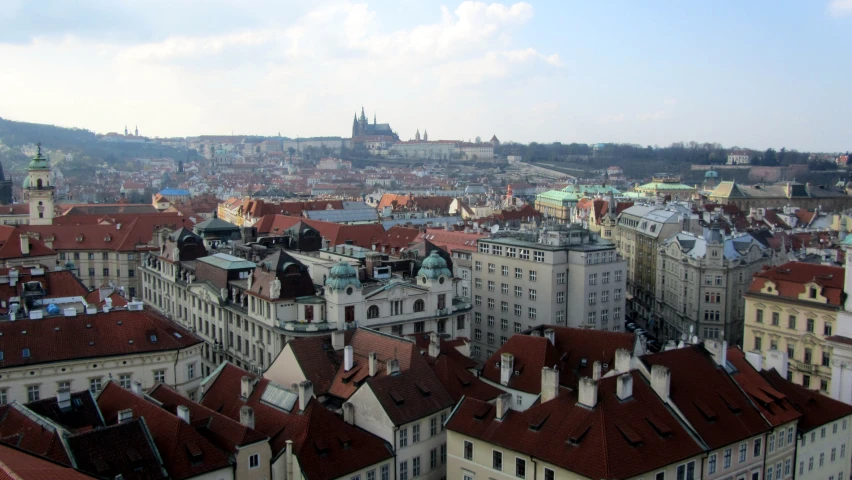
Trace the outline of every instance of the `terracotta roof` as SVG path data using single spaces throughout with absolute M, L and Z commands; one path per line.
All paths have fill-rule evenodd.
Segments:
M 105 313 L 101 312 L 91 315 L 82 315 L 75 317 L 52 316 L 37 320 L 21 320 L 14 322 L 0 322 L 0 348 L 4 353 L 3 369 L 26 365 L 35 365 L 68 360 L 137 354 L 149 352 L 168 351 L 185 348 L 203 341 L 190 332 L 158 315 L 146 310 L 140 311 L 116 310 Z M 156 344 L 150 339 L 156 335 Z
M 523 335 L 514 335 L 489 358 L 485 361 L 482 367 L 482 377 L 497 384 L 501 384 L 501 359 L 503 353 L 510 353 L 514 355 L 514 371 L 509 380 L 507 387 L 533 394 L 541 393 L 541 372 L 543 367 L 548 366 L 560 365 L 560 354 L 556 349 L 546 338 Z
M 168 478 L 159 452 L 153 441 L 145 419 L 137 418 L 92 431 L 70 436 L 67 440 L 69 447 L 76 460 L 78 469 L 100 478 L 114 478 L 120 474 L 124 479 L 133 480 L 163 479 Z
M 769 430 L 770 426 L 753 406 L 724 368 L 720 367 L 701 344 L 644 356 L 642 360 L 647 366 L 662 365 L 670 369 L 671 375 L 670 398 L 709 447 L 714 449 L 740 441 Z
M 503 391 L 483 381 L 450 356 L 442 353 L 429 365 L 454 402 L 458 402 L 463 397 L 473 398 L 485 401 L 489 401 L 498 397 Z
M 170 478 L 180 479 L 187 478 L 229 467 L 231 462 L 227 453 L 212 443 L 202 435 L 190 424 L 185 422 L 175 415 L 113 382 L 108 382 L 98 397 L 98 404 L 108 425 L 116 425 L 119 411 L 132 408 L 134 418 L 143 418 L 153 438 Z
M 70 405 L 65 409 L 60 408 L 56 397 L 50 397 L 26 404 L 26 408 L 37 414 L 54 422 L 72 433 L 87 431 L 105 426 L 104 421 L 96 402 L 89 389 L 70 393 Z
M 446 251 L 451 252 L 457 250 L 474 251 L 478 248 L 476 243 L 478 239 L 490 236 L 485 233 L 476 233 L 460 231 L 450 231 L 440 228 L 430 228 L 418 236 L 418 240 L 427 240 L 433 244 L 442 246 Z
M 191 422 L 196 428 L 198 432 L 219 448 L 233 454 L 237 452 L 240 447 L 269 439 L 266 435 L 262 434 L 254 429 L 244 426 L 240 422 L 214 411 L 199 403 L 190 400 L 169 386 L 159 382 L 147 395 L 160 402 L 163 408 L 176 416 L 177 407 L 181 405 L 185 406 L 189 409 Z
M 700 454 L 704 451 L 656 395 L 638 372 L 630 372 L 633 379 L 632 396 L 627 400 L 620 400 L 616 395 L 617 377 L 602 378 L 598 383 L 598 403 L 593 409 L 577 404 L 577 392 L 562 390 L 556 399 L 535 405 L 523 412 L 509 411 L 501 421 L 495 419 L 496 407 L 476 399 L 465 398 L 448 421 L 447 429 L 517 452 L 526 454 L 574 472 L 584 477 L 600 479 L 619 479 L 636 477 Z
M 316 291 L 313 281 L 306 267 L 283 250 L 279 249 L 262 260 L 251 274 L 252 278 L 251 288 L 246 290 L 249 294 L 272 301 L 283 300 L 292 300 L 298 297 L 315 295 Z M 271 298 L 271 284 L 277 278 L 280 283 L 280 292 L 277 298 Z
M 358 328 L 349 336 L 345 337 L 345 344 L 353 346 L 353 369 L 359 369 L 359 374 L 352 379 L 346 379 L 341 350 L 335 357 L 338 361 L 334 378 L 329 389 L 330 394 L 343 399 L 348 399 L 361 385 L 365 381 L 368 368 L 368 355 L 372 352 L 377 353 L 377 374 L 374 378 L 379 378 L 387 375 L 387 362 L 392 359 L 398 359 L 401 373 L 412 367 L 414 359 L 419 357 L 419 350 L 412 341 L 364 328 Z
M 453 399 L 430 368 L 423 356 L 415 355 L 411 360 L 411 366 L 397 374 L 371 377 L 366 380 L 367 385 L 374 393 L 393 424 L 399 426 L 428 416 L 450 407 L 455 403 Z
M 278 234 L 301 222 L 319 231 L 320 235 L 329 241 L 331 246 L 343 244 L 350 239 L 354 245 L 366 248 L 372 248 L 373 243 L 384 236 L 385 231 L 380 223 L 348 225 L 281 215 L 267 215 L 260 219 L 255 225 L 259 234 Z
M 788 262 L 780 266 L 768 268 L 754 274 L 754 278 L 748 290 L 751 293 L 759 293 L 764 287 L 766 281 L 772 281 L 776 286 L 780 297 L 797 300 L 800 294 L 805 294 L 805 284 L 813 282 L 822 287 L 820 294 L 828 299 L 829 305 L 836 307 L 842 306 L 845 268 L 802 262 Z
M 53 256 L 57 253 L 52 249 L 47 247 L 42 241 L 35 238 L 29 237 L 24 233 L 14 227 L 4 225 L 0 227 L 0 260 L 21 258 L 25 257 L 22 253 L 21 248 L 21 237 L 23 234 L 29 245 L 29 252 L 26 257 Z
M 25 284 L 29 282 L 39 282 L 44 290 L 46 299 L 68 297 L 84 297 L 89 295 L 89 290 L 69 270 L 53 271 L 43 267 L 43 274 L 32 275 L 32 267 L 17 267 L 18 281 L 14 287 L 10 282 L 0 284 L 0 299 L 8 301 L 11 297 L 20 296 L 24 290 Z M 12 269 L 3 267 L 0 271 L 0 276 L 8 277 Z M 6 308 L 1 310 L 5 312 Z
M 761 375 L 774 390 L 783 394 L 786 398 L 802 415 L 798 420 L 797 427 L 800 432 L 808 432 L 816 428 L 838 420 L 844 417 L 852 415 L 852 405 L 841 402 L 815 391 L 793 383 L 782 377 L 775 369 L 768 371 L 762 371 Z
M 83 480 L 95 478 L 75 470 L 67 466 L 49 461 L 21 450 L 0 444 L 0 479 L 7 480 L 53 480 L 57 479 L 78 480 Z
M 52 248 L 57 251 L 68 250 L 91 250 L 132 251 L 147 248 L 151 243 L 155 230 L 162 228 L 174 230 L 183 226 L 190 228 L 195 224 L 190 220 L 176 215 L 139 215 L 128 224 L 121 224 L 120 228 L 112 219 L 106 220 L 102 218 L 98 224 L 92 224 L 87 221 L 81 224 L 29 225 L 22 225 L 18 227 L 23 231 L 37 233 L 42 241 L 53 238 Z
M 392 454 L 385 442 L 369 433 L 345 422 L 314 399 L 310 399 L 305 411 L 299 411 L 298 402 L 290 412 L 261 401 L 261 397 L 270 384 L 269 380 L 257 377 L 229 363 L 223 367 L 205 393 L 201 403 L 235 420 L 239 420 L 240 408 L 245 405 L 252 407 L 256 421 L 256 430 L 270 437 L 273 456 L 277 455 L 285 449 L 287 440 L 293 440 L 293 450 L 307 478 L 337 478 L 392 458 Z M 248 376 L 257 381 L 249 398 L 244 399 L 239 396 L 243 376 Z
M 70 459 L 63 445 L 59 434 L 54 428 L 45 428 L 43 424 L 38 422 L 30 415 L 25 413 L 25 408 L 15 404 L 0 406 L 0 444 L 6 444 L 64 465 L 71 465 Z
M 776 389 L 746 360 L 745 355 L 741 349 L 731 346 L 727 351 L 727 361 L 735 367 L 736 371 L 732 372 L 731 376 L 749 397 L 753 404 L 757 406 L 762 415 L 773 427 L 777 427 L 797 419 L 802 415 L 784 394 Z

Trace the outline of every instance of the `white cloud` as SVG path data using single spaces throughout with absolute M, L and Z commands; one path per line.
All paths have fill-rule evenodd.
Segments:
M 658 120 L 662 119 L 666 117 L 666 112 L 662 111 L 657 111 L 655 112 L 639 114 L 635 117 L 639 120 L 644 121 L 651 121 Z
M 843 16 L 852 14 L 852 0 L 831 0 L 828 5 L 828 11 L 834 16 Z
M 624 121 L 626 117 L 624 113 L 619 113 L 617 114 L 601 117 L 598 119 L 598 123 L 603 124 L 620 123 Z

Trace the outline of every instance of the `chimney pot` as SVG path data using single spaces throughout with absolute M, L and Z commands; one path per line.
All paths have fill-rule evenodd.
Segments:
M 619 376 L 616 381 L 617 381 L 617 395 L 618 399 L 623 401 L 628 399 L 632 397 L 633 391 L 633 378 L 632 374 L 628 372 Z
M 374 377 L 377 373 L 377 352 L 370 352 L 368 356 L 369 372 L 369 376 Z
M 499 395 L 496 402 L 497 409 L 496 414 L 496 418 L 499 420 L 503 420 L 507 412 L 511 409 L 512 399 L 512 394 L 508 393 L 504 393 Z
M 306 380 L 299 383 L 299 411 L 305 411 L 306 407 L 307 407 L 310 400 L 313 395 L 313 387 L 312 382 Z
M 190 423 L 190 412 L 188 407 L 184 405 L 179 405 L 177 408 L 177 415 L 180 419 L 186 423 Z
M 578 390 L 579 388 L 578 399 L 578 403 L 588 408 L 593 408 L 596 406 L 598 398 L 598 382 L 588 377 L 584 377 L 580 379 Z

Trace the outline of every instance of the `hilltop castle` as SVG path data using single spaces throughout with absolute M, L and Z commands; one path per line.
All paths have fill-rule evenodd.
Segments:
M 363 106 L 360 118 L 356 114 L 353 121 L 352 138 L 356 139 L 360 137 L 378 136 L 385 137 L 393 137 L 393 140 L 399 140 L 398 135 L 392 131 L 388 123 L 381 124 L 377 124 L 375 114 L 374 115 L 374 120 L 371 125 L 365 115 Z

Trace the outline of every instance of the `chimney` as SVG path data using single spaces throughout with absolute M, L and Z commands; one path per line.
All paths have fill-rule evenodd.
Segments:
M 332 332 L 332 345 L 334 350 L 341 350 L 344 348 L 345 344 L 344 332 L 341 329 L 336 331 Z
M 579 385 L 578 402 L 581 405 L 591 409 L 596 406 L 598 398 L 598 393 L 597 386 L 598 382 L 587 377 L 584 377 L 580 379 Z
M 727 348 L 728 346 L 726 341 L 720 341 L 722 342 L 706 339 L 704 343 L 705 348 L 710 352 L 713 358 L 717 365 L 725 367 L 726 363 Z
M 510 410 L 512 401 L 512 394 L 508 393 L 504 393 L 499 395 L 496 402 L 497 411 L 496 412 L 496 419 L 501 420 L 505 417 L 506 413 Z
M 354 354 L 352 345 L 348 345 L 344 347 L 344 371 L 346 372 L 350 371 L 353 367 L 353 363 L 354 361 L 353 356 Z
M 190 412 L 188 407 L 184 405 L 179 405 L 177 408 L 177 416 L 183 421 L 187 423 L 190 423 Z
M 240 392 L 242 398 L 249 398 L 253 390 L 253 386 L 252 383 L 253 379 L 248 376 L 243 376 L 241 379 L 241 388 Z
M 368 356 L 369 372 L 369 377 L 374 377 L 377 373 L 377 352 L 370 352 Z
M 436 358 L 440 353 L 440 341 L 437 333 L 432 332 L 429 336 L 430 341 L 429 345 L 429 349 L 428 353 L 430 357 Z
M 131 391 L 138 396 L 142 396 L 143 393 L 142 388 L 142 383 L 137 380 L 135 380 L 131 382 Z
M 669 369 L 662 365 L 653 365 L 651 369 L 651 385 L 653 389 L 658 395 L 662 399 L 667 402 L 670 394 L 671 373 Z
M 304 412 L 310 400 L 313 395 L 313 386 L 311 382 L 306 380 L 299 383 L 299 410 Z
M 600 380 L 602 373 L 602 363 L 599 361 L 595 361 L 593 364 L 593 368 L 592 379 L 598 381 L 596 380 Z
M 763 358 L 761 352 L 757 351 L 751 351 L 749 352 L 745 352 L 745 357 L 748 362 L 758 371 L 763 370 Z
M 120 410 L 118 413 L 118 423 L 123 423 L 127 421 L 129 421 L 133 419 L 133 414 L 132 409 L 123 409 L 125 410 Z
M 391 375 L 399 373 L 400 370 L 399 363 L 398 359 L 392 359 L 386 362 L 387 368 L 387 375 Z
M 65 411 L 71 407 L 70 388 L 60 388 L 57 392 L 57 405 L 61 411 Z
M 557 397 L 559 392 L 559 370 L 555 368 L 543 367 L 541 374 L 541 398 L 540 402 L 544 403 Z
M 507 386 L 512 375 L 514 371 L 514 355 L 510 353 L 501 353 L 501 369 L 500 382 L 502 386 Z
M 353 403 L 349 402 L 345 402 L 343 405 L 343 413 L 344 421 L 349 424 L 354 426 L 355 407 Z
M 776 349 L 772 349 L 767 352 L 767 356 L 765 362 L 765 369 L 770 370 L 774 368 L 783 378 L 787 377 L 788 360 L 787 353 Z
M 544 334 L 545 338 L 547 338 L 551 344 L 555 346 L 555 330 L 551 328 L 549 328 L 544 330 Z
M 20 246 L 21 252 L 23 256 L 28 256 L 30 252 L 29 237 L 29 236 L 25 234 L 21 234 L 20 237 Z
M 628 399 L 632 397 L 633 391 L 633 377 L 631 373 L 626 373 L 617 377 L 617 396 L 619 400 L 623 401 Z
M 631 356 L 630 352 L 624 349 L 617 349 L 615 356 L 615 369 L 618 373 L 622 373 L 626 372 L 630 370 L 631 360 Z
M 245 405 L 240 408 L 240 423 L 244 426 L 253 429 L 255 428 L 255 418 L 253 408 Z

